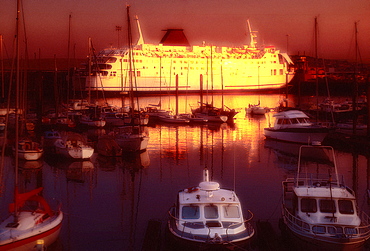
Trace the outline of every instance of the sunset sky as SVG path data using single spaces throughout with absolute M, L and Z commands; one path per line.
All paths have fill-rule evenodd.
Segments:
M 204 41 L 209 44 L 221 46 L 226 45 L 238 46 L 249 43 L 250 39 L 247 32 L 246 19 L 250 20 L 253 30 L 257 30 L 259 45 L 274 45 L 283 52 L 291 54 L 305 53 L 310 56 L 314 56 L 314 20 L 317 16 L 319 31 L 319 56 L 325 58 L 355 60 L 355 35 L 355 22 L 358 22 L 358 40 L 361 57 L 363 62 L 370 63 L 370 50 L 367 45 L 370 41 L 370 0 L 283 0 L 277 1 L 267 0 L 139 0 L 130 2 L 115 0 L 23 0 L 24 20 L 30 57 L 38 56 L 40 50 L 42 58 L 53 58 L 55 53 L 58 58 L 67 58 L 69 15 L 71 23 L 71 58 L 76 53 L 77 58 L 86 57 L 88 37 L 91 37 L 96 51 L 109 46 L 117 47 L 119 37 L 121 46 L 125 41 L 126 29 L 126 4 L 130 5 L 131 17 L 138 16 L 141 24 L 145 42 L 157 44 L 165 33 L 161 30 L 172 28 L 183 28 L 191 45 L 199 45 Z M 0 12 L 0 32 L 3 36 L 6 51 L 4 57 L 11 57 L 15 32 L 16 12 L 16 0 L 2 0 Z M 116 30 L 116 26 L 123 26 L 119 35 Z M 132 30 L 136 32 L 136 26 L 132 25 Z

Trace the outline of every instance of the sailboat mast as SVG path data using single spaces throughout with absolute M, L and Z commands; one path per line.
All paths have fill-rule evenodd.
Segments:
M 317 121 L 318 117 L 318 109 L 319 105 L 318 98 L 319 94 L 318 87 L 318 30 L 317 17 L 315 17 L 314 30 L 315 28 L 315 60 L 316 68 L 315 66 L 316 73 L 315 71 L 316 77 L 315 79 L 316 83 L 316 118 Z
M 4 35 L 0 34 L 0 53 L 1 69 L 1 98 L 4 99 L 5 97 L 5 88 L 4 73 L 4 69 L 3 52 L 3 36 Z
M 88 65 L 89 63 L 88 68 L 88 82 L 90 87 L 88 93 L 88 103 L 91 104 L 91 71 L 92 59 L 91 61 L 92 55 L 92 47 L 91 42 L 92 44 L 91 37 L 89 37 L 88 40 Z
M 134 75 L 133 69 L 133 65 L 132 40 L 132 36 L 130 19 L 130 15 L 129 10 L 130 6 L 128 5 L 126 6 L 127 14 L 127 18 L 128 30 L 127 28 L 128 34 L 128 45 L 129 55 L 128 53 L 129 61 L 129 75 L 130 95 L 132 119 L 133 119 L 134 115 L 134 104 L 133 85 L 133 73 Z
M 18 167 L 19 163 L 18 156 L 19 148 L 18 150 L 19 132 L 19 116 L 20 110 L 19 112 L 20 100 L 19 95 L 20 89 L 19 91 L 20 85 L 20 59 L 19 51 L 20 53 L 19 37 L 20 7 L 20 0 L 17 0 L 17 6 L 16 27 L 16 86 L 15 91 L 16 95 L 15 114 L 15 188 L 14 192 L 15 204 L 14 218 L 14 222 L 18 221 L 17 197 L 18 181 Z
M 179 80 L 178 73 L 176 76 L 176 115 L 177 117 L 179 113 L 178 112 L 178 94 Z
M 71 19 L 72 17 L 70 13 L 69 17 L 68 32 L 68 37 L 67 54 L 67 104 L 69 100 L 70 80 L 70 71 L 69 67 L 70 61 L 70 47 L 71 29 Z
M 355 58 L 354 77 L 354 83 L 353 88 L 354 88 L 352 100 L 353 108 L 352 106 L 353 114 L 353 127 L 352 129 L 353 135 L 356 135 L 357 119 L 357 101 L 358 89 L 358 85 L 356 76 L 357 72 L 358 56 L 358 37 L 357 22 L 355 22 Z

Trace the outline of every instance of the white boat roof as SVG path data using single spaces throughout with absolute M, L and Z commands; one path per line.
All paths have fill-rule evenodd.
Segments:
M 239 200 L 234 191 L 226 189 L 220 189 L 218 182 L 201 182 L 198 187 L 194 187 L 192 192 L 188 191 L 192 189 L 185 189 L 179 192 L 179 203 L 182 204 L 218 204 L 216 203 L 225 204 L 231 203 L 240 204 Z
M 350 193 L 346 188 L 342 187 L 332 187 L 330 192 L 330 188 L 328 186 L 320 187 L 316 187 L 312 186 L 312 187 L 305 186 L 301 186 L 299 187 L 295 187 L 294 190 L 296 194 L 298 197 L 317 198 L 328 198 L 341 199 L 339 198 L 346 199 L 355 199 L 355 196 Z
M 280 118 L 289 118 L 287 119 L 296 118 L 309 118 L 305 113 L 299 110 L 286 110 L 288 111 L 284 111 L 274 114 L 273 117 Z

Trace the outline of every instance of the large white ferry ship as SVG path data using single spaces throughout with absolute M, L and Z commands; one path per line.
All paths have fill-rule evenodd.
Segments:
M 86 91 L 111 91 L 126 92 L 130 90 L 129 81 L 129 73 L 133 74 L 135 80 L 132 87 L 135 92 L 158 93 L 181 92 L 194 93 L 202 90 L 215 93 L 231 92 L 235 93 L 244 91 L 259 90 L 276 90 L 290 82 L 294 75 L 293 62 L 286 53 L 282 53 L 273 46 L 269 46 L 258 48 L 256 40 L 256 32 L 252 31 L 249 22 L 247 22 L 251 40 L 249 45 L 244 45 L 240 47 L 222 47 L 203 44 L 199 46 L 191 46 L 188 41 L 182 29 L 168 29 L 158 45 L 144 43 L 139 22 L 136 18 L 139 32 L 138 42 L 130 48 L 111 48 L 102 50 L 96 55 L 89 55 L 89 62 L 84 69 L 80 69 L 74 76 L 75 87 L 80 86 Z

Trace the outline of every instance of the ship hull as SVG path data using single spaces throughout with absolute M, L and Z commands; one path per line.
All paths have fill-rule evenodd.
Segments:
M 124 94 L 130 91 L 141 93 L 192 93 L 205 91 L 216 93 L 236 93 L 246 91 L 255 91 L 278 90 L 290 82 L 294 76 L 294 70 L 288 66 L 292 63 L 288 56 L 272 47 L 261 49 L 246 47 L 229 47 L 195 46 L 191 47 L 181 46 L 163 46 L 143 44 L 134 48 L 132 52 L 135 57 L 131 60 L 135 62 L 135 67 L 133 71 L 128 56 L 127 49 L 105 49 L 98 54 L 98 64 L 91 67 L 96 70 L 89 74 L 87 69 L 81 69 L 74 74 L 74 87 L 86 91 L 120 92 Z M 128 81 L 129 72 L 135 76 L 135 85 L 131 87 Z

